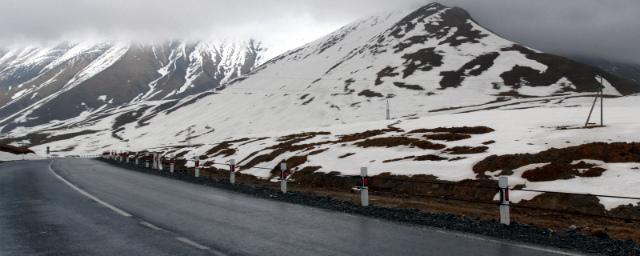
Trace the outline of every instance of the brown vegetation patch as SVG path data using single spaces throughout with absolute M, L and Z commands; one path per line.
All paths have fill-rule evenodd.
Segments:
M 312 138 L 319 135 L 329 135 L 332 133 L 328 132 L 302 132 L 304 133 L 293 134 L 285 136 L 280 137 L 277 141 L 279 142 L 288 141 L 295 139 L 305 138 L 307 139 Z
M 467 158 L 465 157 L 454 157 L 456 158 L 452 158 L 448 160 L 450 162 L 462 160 Z
M 471 136 L 467 134 L 451 133 L 437 133 L 435 134 L 430 134 L 423 136 L 426 138 L 431 140 L 450 141 L 457 141 L 471 138 Z
M 576 164 L 562 163 L 553 163 L 524 172 L 522 177 L 533 182 L 546 181 L 550 181 L 562 179 L 571 179 L 575 177 L 600 177 L 605 170 L 592 164 L 588 164 L 584 162 L 580 162 Z
M 222 155 L 229 156 L 236 153 L 234 152 L 237 150 L 229 148 L 235 143 L 242 142 L 244 142 L 250 140 L 249 138 L 243 138 L 241 139 L 226 141 L 220 143 L 206 152 L 207 155 L 211 155 L 215 154 L 214 156 Z
M 309 152 L 309 155 L 315 155 L 320 154 L 330 149 L 328 148 L 324 148 L 326 149 L 320 149 Z
M 606 211 L 603 205 L 601 205 L 599 200 L 596 196 L 588 195 L 558 194 L 553 194 L 545 193 L 537 196 L 530 200 L 524 200 L 517 205 L 524 205 L 522 206 L 536 207 L 546 209 L 562 210 L 574 212 L 588 213 L 589 214 L 604 215 Z
M 446 133 L 469 134 L 484 134 L 493 132 L 495 130 L 489 127 L 483 126 L 476 126 L 470 127 L 465 126 L 461 127 L 440 127 L 433 129 L 418 129 L 408 132 L 411 133 L 426 133 L 430 132 L 435 133 Z
M 437 155 L 424 155 L 422 156 L 418 156 L 413 159 L 416 161 L 440 161 L 447 160 L 447 158 L 441 157 Z
M 297 172 L 293 174 L 292 178 L 295 184 L 303 186 L 307 188 L 311 187 L 318 188 L 322 188 L 335 190 L 340 191 L 347 191 L 353 187 L 357 182 L 361 178 L 354 176 L 342 176 L 337 172 L 323 173 L 315 172 L 322 168 L 318 166 L 312 166 L 310 167 L 306 167 Z
M 392 147 L 403 146 L 416 147 L 422 149 L 428 149 L 437 150 L 445 148 L 446 146 L 442 144 L 433 143 L 429 141 L 414 138 L 402 137 L 383 137 L 381 138 L 377 138 L 369 139 L 359 142 L 355 143 L 354 145 L 365 148 L 372 147 L 384 147 L 388 148 Z
M 484 145 L 490 145 L 495 143 L 495 141 L 493 140 L 488 141 L 481 143 Z
M 363 132 L 338 136 L 339 138 L 338 144 L 339 143 L 349 142 L 361 140 L 391 132 L 397 131 L 398 128 L 393 127 L 391 128 L 374 130 L 370 130 Z
M 378 97 L 384 97 L 384 95 L 380 93 L 366 89 L 357 94 L 359 95 L 357 96 L 364 96 L 369 98 Z
M 404 160 L 412 159 L 416 156 L 409 156 L 405 157 L 392 159 L 384 160 L 383 163 L 396 162 Z
M 570 163 L 577 160 L 588 159 L 598 160 L 609 163 L 636 162 L 640 162 L 640 143 L 628 143 L 621 142 L 617 143 L 592 143 L 559 149 L 553 148 L 534 154 L 512 154 L 499 156 L 495 155 L 490 156 L 479 162 L 473 167 L 473 171 L 479 176 L 485 176 L 485 172 L 492 172 L 500 170 L 504 172 L 508 172 L 526 165 L 538 163 Z
M 438 181 L 437 177 L 430 175 L 416 175 L 410 176 L 393 175 L 390 173 L 383 173 L 370 178 L 370 191 L 379 191 L 392 193 L 396 195 L 438 197 L 455 198 L 467 200 L 477 200 L 483 202 L 492 202 L 495 195 L 495 187 L 497 187 L 497 182 L 493 180 L 465 180 L 457 182 Z
M 337 158 L 343 159 L 348 157 L 351 156 L 355 155 L 355 153 L 349 153 L 342 155 Z
M 456 155 L 465 154 L 477 154 L 486 152 L 489 148 L 486 146 L 471 147 L 469 146 L 457 146 L 455 147 L 449 148 L 444 151 L 448 153 Z

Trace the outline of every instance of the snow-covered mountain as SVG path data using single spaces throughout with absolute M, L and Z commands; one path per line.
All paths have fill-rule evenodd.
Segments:
M 185 42 L 175 41 L 160 44 L 124 43 L 111 42 L 91 43 L 64 43 L 48 47 L 28 47 L 0 50 L 0 125 L 4 126 L 4 133 L 18 126 L 29 127 L 80 116 L 83 113 L 97 113 L 103 110 L 143 101 L 166 99 L 179 99 L 213 89 L 226 82 L 247 73 L 261 61 L 263 48 L 257 42 L 237 43 L 209 42 Z
M 415 10 L 398 11 L 356 21 L 316 41 L 271 59 L 248 73 L 213 90 L 202 92 L 236 76 L 249 68 L 255 61 L 236 62 L 230 75 L 223 76 L 221 72 L 202 72 L 202 66 L 215 66 L 218 71 L 220 61 L 213 61 L 219 54 L 202 54 L 219 48 L 205 44 L 192 46 L 169 44 L 163 48 L 132 45 L 69 46 L 52 48 L 49 52 L 57 58 L 35 54 L 30 59 L 43 61 L 37 70 L 45 70 L 47 75 L 30 79 L 21 78 L 32 73 L 28 67 L 19 72 L 3 72 L 4 81 L 10 81 L 3 89 L 11 88 L 4 98 L 7 102 L 0 111 L 4 119 L 1 125 L 12 141 L 34 146 L 50 144 L 70 152 L 94 152 L 107 148 L 145 149 L 157 146 L 183 144 L 189 137 L 193 143 L 215 143 L 227 138 L 269 133 L 273 134 L 329 126 L 384 120 L 388 100 L 391 118 L 417 118 L 425 116 L 502 109 L 569 106 L 566 99 L 588 96 L 601 88 L 599 76 L 608 96 L 624 96 L 640 91 L 637 85 L 596 68 L 561 57 L 540 52 L 504 39 L 476 23 L 466 11 L 434 3 Z M 231 60 L 246 59 L 260 50 L 254 44 Z M 5 54 L 1 63 L 8 63 L 29 52 Z M 74 67 L 70 75 L 55 68 L 60 63 Z M 69 57 L 58 48 L 78 48 Z M 95 111 L 110 104 L 115 104 L 121 107 Z

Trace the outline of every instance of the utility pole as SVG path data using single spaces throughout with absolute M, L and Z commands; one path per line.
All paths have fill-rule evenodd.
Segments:
M 604 99 L 604 95 L 603 88 L 604 90 L 603 78 L 604 77 L 600 76 L 600 82 L 601 86 L 600 90 L 601 110 L 600 115 L 601 113 L 601 126 L 604 126 L 604 102 L 603 104 Z
M 386 120 L 391 120 L 390 111 L 389 99 L 387 97 L 386 102 Z
M 603 81 L 603 77 L 601 76 L 599 77 L 600 83 L 601 85 L 600 90 L 596 95 L 593 102 L 592 106 L 591 106 L 589 114 L 584 127 L 588 128 L 591 117 L 593 113 L 593 111 L 596 106 L 598 99 L 600 99 L 600 126 L 604 126 L 604 102 L 603 104 L 604 98 L 604 91 L 603 93 L 604 88 Z

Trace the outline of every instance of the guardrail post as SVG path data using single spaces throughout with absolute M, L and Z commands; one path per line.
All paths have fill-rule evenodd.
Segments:
M 175 159 L 172 154 L 170 162 L 170 173 L 174 173 L 175 169 Z
M 195 178 L 199 178 L 200 176 L 199 160 L 197 158 L 195 161 L 195 175 L 194 173 Z
M 135 165 L 138 166 L 139 164 L 139 158 L 136 154 L 135 159 Z
M 284 194 L 288 193 L 287 192 L 287 179 L 288 175 L 286 163 L 284 162 L 280 164 L 281 176 L 281 192 Z
M 159 171 L 163 171 L 163 161 L 164 157 L 159 154 L 158 159 L 158 169 Z
M 500 222 L 505 225 L 510 225 L 509 198 L 509 192 L 508 177 L 506 176 L 500 176 L 499 180 L 500 196 Z
M 369 205 L 369 197 L 368 188 L 369 182 L 368 171 L 367 167 L 362 167 L 361 170 L 361 174 L 362 184 L 360 189 L 361 199 L 361 206 L 365 207 Z
M 126 154 L 125 163 L 128 164 L 129 164 L 130 159 L 129 158 L 129 153 Z
M 149 168 L 150 167 L 149 158 L 150 153 L 149 155 L 149 153 L 145 153 L 145 160 L 144 158 L 145 162 L 145 168 Z
M 231 159 L 229 162 L 230 169 L 230 173 L 229 180 L 230 184 L 235 184 L 235 159 Z

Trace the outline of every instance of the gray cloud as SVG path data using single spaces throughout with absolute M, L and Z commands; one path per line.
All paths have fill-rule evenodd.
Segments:
M 309 41 L 360 17 L 406 6 L 420 6 L 428 1 L 407 0 L 215 0 L 0 0 L 0 44 L 18 44 L 26 42 L 49 42 L 63 40 L 104 39 L 159 40 L 180 38 L 191 39 L 220 38 L 242 38 L 255 37 L 264 41 L 278 52 Z M 637 17 L 640 4 L 638 0 L 534 0 L 441 0 L 443 4 L 460 6 L 468 10 L 478 22 L 505 37 L 544 51 L 564 54 L 587 55 L 640 63 L 640 51 L 636 46 L 640 41 L 640 21 Z

